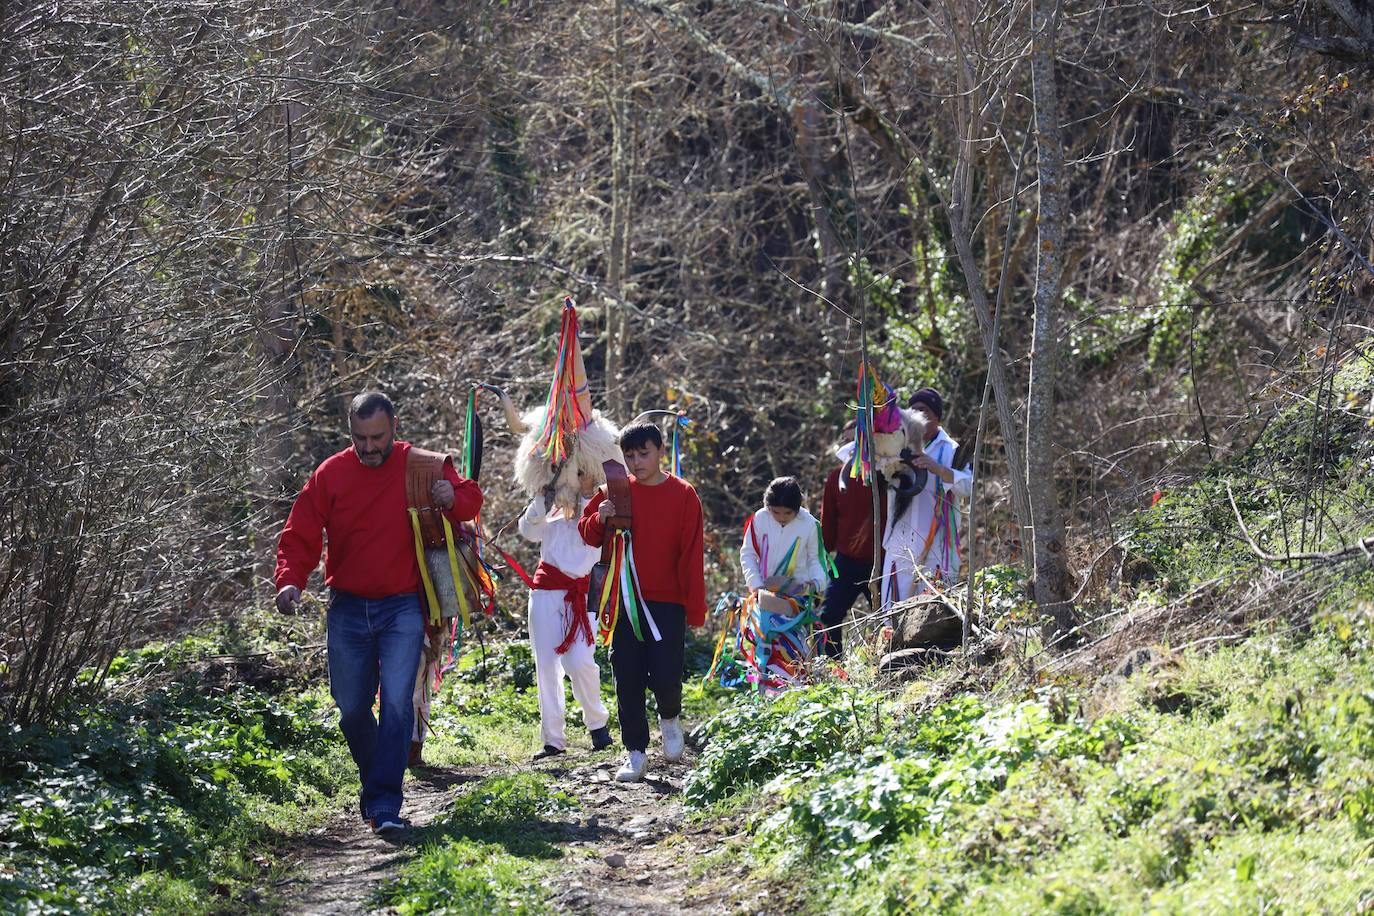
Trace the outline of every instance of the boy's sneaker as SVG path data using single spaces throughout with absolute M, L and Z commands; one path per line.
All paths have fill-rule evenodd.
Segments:
M 385 837 L 395 836 L 407 830 L 409 825 L 406 821 L 397 815 L 386 815 L 372 819 L 371 825 L 373 833 L 378 836 Z
M 661 719 L 660 723 L 665 757 L 669 762 L 676 763 L 682 760 L 685 748 L 685 739 L 679 717 L 670 719 Z
M 610 734 L 608 725 L 600 728 L 590 730 L 590 734 L 593 750 L 597 751 L 605 749 L 613 744 L 613 740 Z
M 542 751 L 532 755 L 532 761 L 536 762 L 542 760 L 565 754 L 565 749 L 545 744 Z
M 643 780 L 647 765 L 647 754 L 643 751 L 630 751 L 626 761 L 617 772 L 615 778 L 619 782 L 638 782 Z

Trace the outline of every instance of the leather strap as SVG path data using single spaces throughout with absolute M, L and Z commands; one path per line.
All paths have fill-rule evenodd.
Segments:
M 444 465 L 452 460 L 445 454 L 411 446 L 407 454 L 406 477 L 406 496 L 408 509 L 416 510 L 421 540 L 424 546 L 429 548 L 442 547 L 446 542 L 442 514 L 433 504 L 430 494 L 433 483 L 444 478 Z
M 606 479 L 607 497 L 616 508 L 618 514 L 607 519 L 606 526 L 607 530 L 603 539 L 601 562 L 610 564 L 612 539 L 609 529 L 630 529 L 632 517 L 632 502 L 629 479 L 625 468 L 619 461 L 609 460 L 602 463 Z

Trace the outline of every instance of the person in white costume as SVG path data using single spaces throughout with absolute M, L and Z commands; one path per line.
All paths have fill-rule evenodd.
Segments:
M 921 594 L 927 586 L 916 570 L 919 566 L 933 582 L 954 582 L 961 564 L 959 534 L 960 503 L 971 495 L 973 475 L 970 467 L 955 468 L 958 445 L 940 425 L 943 413 L 943 399 L 935 389 L 921 388 L 909 400 L 909 408 L 921 412 L 925 421 L 925 439 L 922 451 L 912 462 L 912 466 L 927 472 L 923 487 L 915 494 L 905 512 L 897 513 L 899 495 L 890 486 L 887 498 L 887 520 L 883 540 L 884 558 L 880 592 L 883 606 Z
M 769 484 L 764 495 L 764 507 L 756 511 L 746 524 L 740 551 L 740 558 L 748 589 L 752 594 L 766 588 L 771 590 L 783 587 L 789 577 L 797 587 L 813 586 L 818 594 L 825 592 L 828 582 L 827 572 L 821 560 L 819 526 L 815 518 L 801 505 L 802 495 L 798 482 L 793 477 L 779 477 Z
M 594 612 L 588 608 L 586 579 L 600 557 L 600 549 L 586 545 L 579 533 L 576 522 L 596 486 L 584 473 L 578 477 L 583 489 L 578 513 L 569 517 L 557 509 L 551 518 L 542 495 L 535 496 L 517 524 L 522 537 L 540 544 L 540 561 L 530 593 L 528 627 L 535 663 L 543 748 L 533 759 L 542 759 L 564 753 L 566 748 L 564 675 L 571 681 L 573 694 L 581 708 L 584 723 L 590 733 L 594 750 L 603 749 L 612 743 L 607 724 L 610 716 L 600 694 L 600 671 L 593 654 Z
M 529 631 L 535 659 L 543 748 L 534 758 L 538 760 L 566 752 L 564 674 L 570 678 L 595 750 L 612 744 L 607 724 L 609 715 L 600 697 L 599 670 L 593 655 L 595 626 L 588 597 L 590 571 L 600 558 L 600 549 L 587 547 L 577 529 L 580 513 L 597 487 L 604 483 L 607 462 L 624 463 L 617 426 L 593 408 L 578 336 L 575 302 L 564 297 L 553 380 L 545 405 L 520 413 L 505 392 L 496 388 L 509 424 L 520 441 L 515 452 L 513 469 L 517 483 L 532 500 L 517 526 L 524 537 L 541 545 L 539 564 L 532 579 L 529 603 Z

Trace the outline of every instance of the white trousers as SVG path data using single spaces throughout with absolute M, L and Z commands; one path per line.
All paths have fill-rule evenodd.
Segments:
M 595 660 L 593 647 L 579 636 L 564 654 L 559 655 L 556 650 L 566 636 L 569 612 L 563 590 L 530 590 L 528 626 L 535 662 L 543 744 L 562 749 L 566 747 L 564 674 L 571 680 L 573 695 L 582 710 L 584 724 L 589 731 L 604 727 L 609 719 L 609 713 L 601 699 L 599 668 Z M 596 634 L 596 624 L 594 618 L 589 620 L 591 633 Z
M 895 550 L 890 547 L 884 557 L 884 574 L 881 580 L 881 607 L 925 593 L 927 589 L 924 579 L 916 574 L 917 559 L 922 545 L 914 545 L 916 549 L 912 550 L 912 545 L 903 544 Z M 960 558 L 954 553 L 950 559 L 953 569 L 941 569 L 932 557 L 928 557 L 923 569 L 926 578 L 938 584 L 947 584 L 956 581 L 960 566 Z

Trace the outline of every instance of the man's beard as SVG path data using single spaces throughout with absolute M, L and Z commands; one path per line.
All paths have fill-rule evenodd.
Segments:
M 366 453 L 359 456 L 364 464 L 370 464 L 369 459 L 377 458 L 376 464 L 380 465 L 385 463 L 394 446 L 394 442 L 385 447 L 387 448 L 381 452 Z

